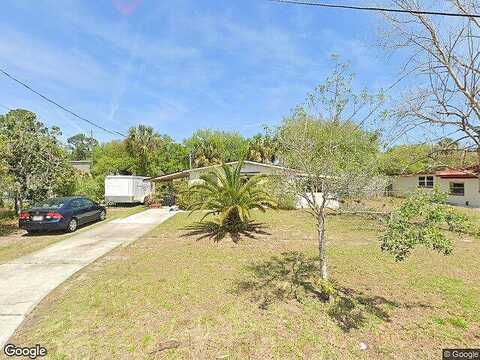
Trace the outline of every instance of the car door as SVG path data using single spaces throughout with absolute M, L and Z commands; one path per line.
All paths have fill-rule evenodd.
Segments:
M 92 222 L 97 220 L 99 216 L 99 212 L 98 207 L 95 203 L 90 200 L 85 198 L 86 199 L 81 199 L 86 213 L 85 218 L 86 216 L 86 222 Z
M 87 216 L 87 212 L 85 208 L 85 204 L 83 203 L 82 199 L 75 199 L 71 201 L 71 207 L 73 211 L 72 214 L 78 221 L 79 226 L 80 225 L 84 224 L 89 221 L 88 220 Z

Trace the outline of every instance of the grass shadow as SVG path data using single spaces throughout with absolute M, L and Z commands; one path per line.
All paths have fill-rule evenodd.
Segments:
M 239 294 L 247 293 L 255 303 L 261 308 L 266 309 L 275 302 L 288 302 L 293 300 L 303 304 L 309 301 L 319 301 L 325 309 L 326 314 L 345 332 L 363 327 L 373 318 L 387 322 L 391 321 L 389 312 L 394 308 L 404 307 L 409 308 L 419 306 L 429 306 L 420 304 L 402 304 L 385 298 L 381 296 L 373 296 L 353 289 L 340 286 L 333 281 L 324 281 L 319 278 L 319 263 L 317 257 L 308 257 L 304 254 L 299 252 L 285 252 L 266 261 L 249 265 L 247 269 L 249 274 L 248 278 L 235 284 L 234 293 Z
M 183 230 L 188 231 L 181 237 L 190 237 L 192 236 L 197 237 L 197 241 L 207 238 L 212 239 L 216 242 L 218 242 L 225 238 L 228 234 L 236 244 L 240 241 L 242 236 L 252 239 L 256 239 L 258 235 L 272 235 L 266 231 L 266 224 L 250 221 L 242 224 L 236 227 L 234 231 L 227 227 L 223 226 L 219 223 L 214 221 L 206 221 L 204 222 L 196 222 L 191 225 L 185 227 Z

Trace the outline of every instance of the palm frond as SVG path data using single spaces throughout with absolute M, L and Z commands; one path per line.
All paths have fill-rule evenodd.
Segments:
M 206 174 L 200 175 L 200 181 L 190 187 L 191 193 L 196 196 L 198 200 L 192 203 L 188 208 L 191 212 L 203 210 L 209 210 L 206 216 L 215 213 L 219 213 L 222 221 L 227 221 L 227 217 L 235 216 L 239 217 L 238 221 L 248 221 L 251 215 L 251 210 L 256 209 L 263 211 L 267 208 L 274 208 L 275 204 L 269 193 L 264 188 L 263 183 L 267 175 L 257 175 L 250 178 L 246 181 L 243 180 L 241 171 L 244 164 L 242 160 L 235 165 L 222 164 L 221 168 L 213 170 Z

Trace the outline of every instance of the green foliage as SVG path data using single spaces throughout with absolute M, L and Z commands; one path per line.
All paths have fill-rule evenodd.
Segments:
M 161 146 L 163 142 L 172 140 L 168 139 L 163 139 L 161 135 L 155 132 L 152 127 L 143 125 L 137 125 L 139 126 L 130 128 L 126 141 L 126 148 L 129 154 L 135 161 L 134 172 L 138 175 L 153 175 L 154 170 L 152 168 L 152 158 L 154 154 Z
M 235 166 L 231 166 L 223 164 L 219 170 L 210 172 L 200 176 L 201 181 L 191 186 L 190 189 L 192 196 L 198 196 L 195 201 L 189 208 L 192 212 L 198 210 L 207 210 L 205 214 L 204 218 L 211 214 L 220 214 L 220 224 L 226 227 L 233 233 L 238 232 L 238 226 L 249 221 L 251 210 L 256 209 L 263 211 L 267 208 L 273 208 L 275 205 L 270 195 L 265 190 L 263 184 L 266 177 L 259 175 L 246 179 L 241 176 L 241 169 L 243 165 L 243 161 L 239 161 Z
M 186 147 L 181 144 L 175 143 L 169 137 L 163 137 L 164 140 L 156 151 L 152 154 L 151 159 L 150 176 L 157 176 L 162 174 L 166 174 L 184 170 L 188 167 L 188 153 Z
M 81 195 L 86 196 L 93 200 L 97 202 L 102 202 L 104 199 L 104 176 L 97 176 L 95 177 L 88 174 L 77 174 L 75 178 L 75 186 L 74 195 Z
M 3 156 L 0 157 L 0 189 L 2 189 L 0 192 L 0 202 L 3 201 L 3 196 L 6 196 L 5 191 L 11 188 L 11 179 L 8 174 L 8 164 L 6 160 L 7 158 L 6 154 L 7 150 L 7 144 L 6 140 L 0 133 L 0 152 Z M 4 205 L 0 204 L 0 208 Z
M 80 133 L 73 136 L 67 139 L 67 146 L 69 150 L 71 159 L 74 160 L 86 160 L 91 158 L 92 150 L 93 152 L 94 147 L 98 146 L 98 141 L 92 137 L 88 137 L 84 134 Z
M 128 137 L 125 142 L 127 151 L 129 155 L 133 160 L 132 165 L 129 170 L 134 173 L 139 175 L 156 176 L 185 169 L 187 165 L 188 153 L 184 145 L 174 143 L 170 136 L 158 134 L 152 127 L 141 125 L 130 129 Z
M 208 166 L 214 164 L 218 164 L 235 161 L 244 158 L 248 150 L 249 143 L 242 135 L 236 132 L 228 132 L 205 129 L 195 131 L 190 138 L 186 139 L 184 143 L 189 153 L 191 153 L 193 157 L 193 167 L 199 167 Z
M 268 134 L 263 135 L 258 133 L 248 140 L 248 150 L 246 159 L 252 161 L 263 163 L 272 163 L 276 160 L 277 150 L 277 143 L 275 137 Z
M 282 177 L 269 176 L 269 177 L 265 179 L 264 186 L 266 192 L 269 193 L 272 198 L 278 209 L 287 210 L 291 210 L 296 209 L 297 201 L 297 195 L 293 192 L 291 190 L 288 185 Z
M 317 223 L 318 233 L 318 246 L 320 258 L 320 277 L 327 280 L 325 209 L 330 206 L 329 200 L 350 197 L 369 197 L 384 191 L 387 181 L 381 175 L 379 166 L 380 152 L 380 133 L 368 130 L 368 122 L 372 120 L 376 122 L 386 117 L 387 113 L 382 111 L 384 96 L 382 92 L 371 94 L 365 89 L 357 93 L 352 85 L 354 75 L 348 72 L 349 65 L 340 63 L 338 57 L 334 57 L 335 67 L 331 74 L 307 96 L 305 103 L 295 109 L 291 117 L 285 119 L 276 135 L 278 142 L 278 156 L 280 164 L 298 171 L 290 176 L 287 183 L 294 194 L 305 200 Z M 320 191 L 323 196 L 316 196 Z
M 93 161 L 91 173 L 95 176 L 101 175 L 104 176 L 112 174 L 131 174 L 135 166 L 135 159 L 133 159 L 127 151 L 125 142 L 121 141 L 111 141 L 94 148 L 93 153 Z
M 59 128 L 49 129 L 39 122 L 34 113 L 19 109 L 11 111 L 0 117 L 0 137 L 4 147 L 2 155 L 4 165 L 4 182 L 6 189 L 13 193 L 22 207 L 23 201 L 33 202 L 49 196 L 67 194 L 71 191 L 74 177 L 72 168 L 68 161 L 67 154 L 57 139 L 60 134 Z
M 156 134 L 152 128 L 141 125 L 130 130 L 129 137 L 126 141 L 112 141 L 93 148 L 93 161 L 92 172 L 94 175 L 127 174 L 134 174 L 152 176 L 156 176 L 167 173 L 183 170 L 187 167 L 188 154 L 186 149 L 183 145 L 174 143 L 172 139 L 167 136 Z
M 381 159 L 381 167 L 383 172 L 387 175 L 412 174 L 426 172 L 431 172 L 439 168 L 456 168 L 474 165 L 477 160 L 477 156 L 475 152 L 466 152 L 459 149 L 458 144 L 450 139 L 444 138 L 437 143 L 432 145 L 422 144 L 399 145 L 391 148 L 382 154 Z
M 367 131 L 350 121 L 342 122 L 321 120 L 310 117 L 301 109 L 297 109 L 292 118 L 286 118 L 278 132 L 279 144 L 279 156 L 282 164 L 290 168 L 298 170 L 307 176 L 292 179 L 291 185 L 299 195 L 308 195 L 309 189 L 323 189 L 328 193 L 340 196 L 356 196 L 376 191 L 383 187 L 379 166 L 379 139 L 377 134 Z
M 180 209 L 185 210 L 191 209 L 195 203 L 199 202 L 201 195 L 196 194 L 190 190 L 189 186 L 187 181 L 180 181 L 175 183 L 174 184 L 175 197 L 176 199 L 176 204 Z
M 428 145 L 422 144 L 417 145 L 401 145 L 393 147 L 381 155 L 381 166 L 382 170 L 386 175 L 411 174 L 432 171 L 432 165 L 428 155 L 431 151 L 431 149 Z
M 469 231 L 471 225 L 466 216 L 449 207 L 444 204 L 447 195 L 436 190 L 432 192 L 419 191 L 411 196 L 397 209 L 393 211 L 388 220 L 385 234 L 381 237 L 381 249 L 390 253 L 394 256 L 396 261 L 401 261 L 406 259 L 414 248 L 418 245 L 422 245 L 445 255 L 451 254 L 453 250 L 453 242 L 451 238 L 446 235 L 447 230 L 453 232 L 464 232 Z

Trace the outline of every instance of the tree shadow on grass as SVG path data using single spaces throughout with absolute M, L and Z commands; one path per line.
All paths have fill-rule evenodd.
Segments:
M 258 235 L 271 235 L 271 233 L 267 232 L 265 224 L 251 221 L 238 225 L 234 231 L 214 221 L 207 221 L 203 222 L 197 222 L 184 228 L 188 232 L 182 235 L 182 237 L 186 237 L 195 236 L 197 241 L 207 238 L 212 239 L 216 242 L 218 242 L 225 238 L 226 235 L 229 235 L 235 243 L 239 242 L 242 236 L 252 239 L 256 239 Z
M 332 281 L 324 281 L 319 278 L 319 268 L 318 257 L 308 257 L 304 254 L 299 252 L 286 252 L 267 261 L 249 265 L 247 269 L 250 275 L 248 279 L 238 282 L 235 286 L 234 293 L 238 294 L 245 293 L 249 294 L 252 300 L 258 304 L 260 308 L 266 309 L 275 302 L 288 302 L 293 300 L 303 303 L 310 301 L 319 301 L 325 308 L 326 314 L 345 332 L 365 326 L 370 319 L 374 318 L 387 322 L 391 321 L 389 310 L 400 307 L 407 308 L 422 306 L 426 307 L 429 305 L 415 304 L 402 304 L 387 299 L 381 296 L 372 296 L 350 288 L 342 287 Z

